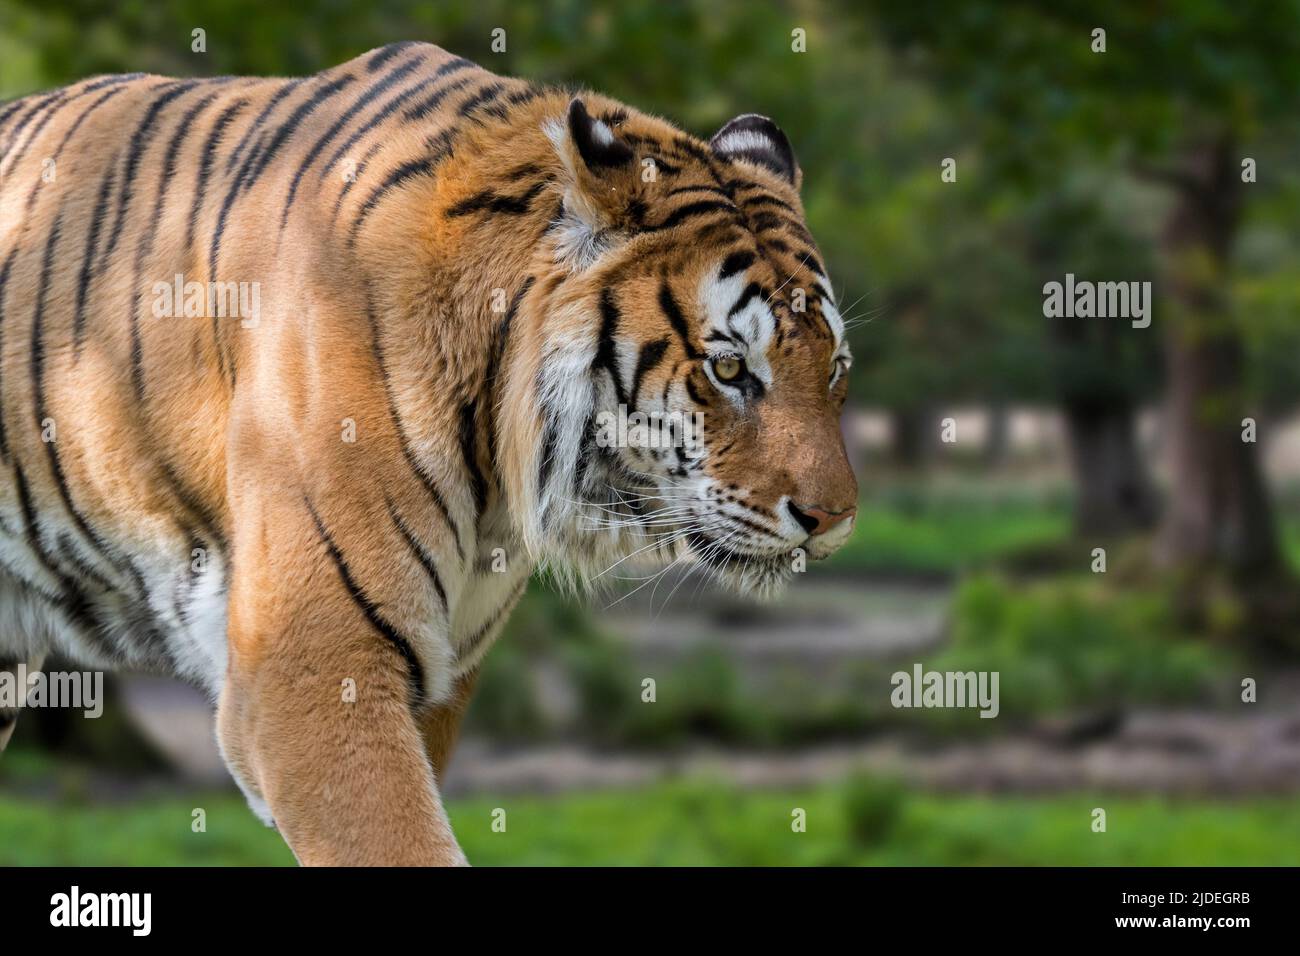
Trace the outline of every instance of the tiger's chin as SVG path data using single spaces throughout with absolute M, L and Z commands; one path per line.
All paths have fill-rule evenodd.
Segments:
M 721 549 L 718 545 L 700 537 L 691 541 L 691 550 L 697 564 L 704 567 L 717 583 L 736 594 L 768 601 L 779 597 L 793 574 L 793 564 L 790 556 L 784 553 L 760 555 Z
M 781 596 L 793 573 L 786 558 L 742 562 L 734 566 L 727 564 L 710 569 L 715 580 L 732 592 L 764 601 L 771 601 Z

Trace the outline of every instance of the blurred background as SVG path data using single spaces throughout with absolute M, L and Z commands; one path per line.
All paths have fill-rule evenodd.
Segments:
M 674 3 L 324 2 L 271 5 L 248 0 L 94 3 L 0 0 L 0 98 L 107 72 L 146 71 L 184 75 L 309 73 L 395 39 L 430 40 L 499 72 L 595 88 L 706 136 L 738 112 L 765 112 L 785 128 L 805 171 L 804 202 L 847 316 L 856 359 L 844 425 L 863 491 L 856 536 L 831 562 L 811 566 L 776 604 L 731 599 L 695 577 L 628 582 L 590 602 L 565 600 L 536 581 L 490 658 L 445 787 L 457 836 L 478 864 L 1300 864 L 1300 182 L 1300 5 L 1196 2 L 948 4 L 713 0 Z M 117 679 L 103 719 L 28 710 L 0 764 L 0 864 L 282 864 L 293 860 L 275 833 L 256 824 L 218 762 L 206 703 L 188 688 L 158 679 Z M 920 662 L 928 669 L 999 671 L 1001 714 L 892 708 L 890 675 Z M 1042 286 L 1069 273 L 1091 281 L 1152 281 L 1153 323 L 1143 330 L 1122 319 L 1045 319 Z M 206 53 L 190 52 L 193 29 L 206 30 Z M 491 830 L 493 809 L 507 810 L 506 833 Z M 643 679 L 655 678 L 656 702 L 642 702 Z M 792 832 L 794 809 L 806 810 L 807 832 Z M 206 832 L 192 832 L 193 809 L 206 811 Z M 506 29 L 505 52 L 490 49 L 496 27 Z M 1106 810 L 1106 832 L 1093 832 L 1094 808 Z

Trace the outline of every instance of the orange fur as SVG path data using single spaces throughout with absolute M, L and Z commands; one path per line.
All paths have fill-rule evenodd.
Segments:
M 150 76 L 89 81 L 0 110 L 0 472 L 0 597 L 12 593 L 26 632 L 17 651 L 58 649 L 98 663 L 176 672 L 219 694 L 218 731 L 231 770 L 305 863 L 463 863 L 437 790 L 480 661 L 537 563 L 585 576 L 640 547 L 663 560 L 691 554 L 739 585 L 765 591 L 782 577 L 793 547 L 824 557 L 846 538 L 857 493 L 837 427 L 848 360 L 839 319 L 798 199 L 799 172 L 771 121 L 743 117 L 709 145 L 602 96 L 547 89 L 493 75 L 424 44 L 389 46 L 304 80 L 176 81 Z M 593 444 L 591 426 L 635 385 L 642 405 L 700 411 L 706 426 L 702 457 Z M 152 314 L 176 274 L 194 283 L 242 283 L 259 294 L 258 319 Z M 719 309 L 747 284 L 757 289 L 738 305 L 747 390 L 717 380 Z M 728 252 L 741 256 L 739 276 L 724 279 Z

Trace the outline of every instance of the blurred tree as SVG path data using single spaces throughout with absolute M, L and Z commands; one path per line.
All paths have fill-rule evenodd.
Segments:
M 1280 554 L 1254 446 L 1241 440 L 1241 422 L 1246 412 L 1246 332 L 1230 300 L 1233 254 L 1243 212 L 1242 143 L 1264 138 L 1266 130 L 1291 121 L 1300 73 L 1300 9 L 1295 2 L 1249 6 L 1211 0 L 1181 4 L 1167 16 L 1151 5 L 1114 5 L 1099 13 L 1093 5 L 1069 0 L 1054 4 L 952 5 L 941 18 L 922 4 L 887 4 L 876 9 L 879 21 L 902 56 L 932 76 L 947 98 L 981 119 L 983 149 L 1006 173 L 1042 189 L 1053 189 L 1072 166 L 1118 156 L 1132 171 L 1168 189 L 1170 203 L 1160 240 L 1163 300 L 1157 303 L 1157 321 L 1163 327 L 1169 395 L 1167 423 L 1174 470 L 1157 553 L 1167 562 L 1228 569 L 1240 579 L 1271 575 L 1281 570 Z
M 1140 403 L 1152 397 L 1158 386 L 1159 351 L 1154 336 L 1131 334 L 1128 322 L 1110 320 L 1094 321 L 1057 317 L 1043 320 L 1049 337 L 1048 363 L 1069 436 L 1071 463 L 1075 477 L 1075 526 L 1080 536 L 1113 535 L 1151 528 L 1158 514 L 1155 492 L 1138 449 L 1136 413 Z M 1103 171 L 1091 169 L 1066 175 L 1058 188 L 1028 196 L 1023 215 L 1023 242 L 1031 274 L 1057 282 L 1069 271 L 1082 279 L 1149 275 L 1151 257 L 1142 241 L 1098 199 Z M 1037 287 L 1029 307 L 1041 315 L 1042 300 Z

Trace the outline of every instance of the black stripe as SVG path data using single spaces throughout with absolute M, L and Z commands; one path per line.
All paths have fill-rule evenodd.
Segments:
M 145 77 L 147 73 L 139 72 L 134 73 L 109 75 L 89 82 L 79 93 L 87 93 L 112 86 L 120 86 Z
M 578 494 L 586 498 L 585 489 L 586 479 L 591 465 L 598 452 L 611 453 L 610 449 L 600 448 L 596 445 L 594 432 L 595 412 L 590 412 L 582 427 L 580 446 L 575 470 L 574 487 Z
M 301 181 L 306 172 L 322 151 L 363 108 L 423 63 L 422 58 L 416 58 L 394 68 L 373 85 L 346 110 L 337 119 L 310 148 L 298 167 L 290 186 L 281 219 L 281 230 L 285 227 Z M 389 46 L 401 48 L 400 43 Z M 373 70 L 373 65 L 367 68 Z
M 505 87 L 501 84 L 496 82 L 479 90 L 473 95 L 460 104 L 457 112 L 463 117 L 467 117 L 476 110 L 495 100 L 501 93 Z
M 422 666 L 409 641 L 390 623 L 385 619 L 380 610 L 353 578 L 351 571 L 310 500 L 304 496 L 304 502 L 310 514 L 320 537 L 349 595 L 368 621 L 397 651 L 407 664 L 413 704 L 422 703 L 424 695 L 424 682 Z
M 25 98 L 11 102 L 3 111 L 0 111 L 0 131 L 4 126 L 15 113 L 22 108 Z
M 772 213 L 761 213 L 752 219 L 752 228 L 755 233 L 784 229 L 792 233 L 803 242 L 810 245 L 816 242 L 805 226 L 790 217 L 782 216 Z
M 65 94 L 52 102 L 38 123 L 33 127 L 31 132 L 23 144 L 12 157 L 7 168 L 0 177 L 0 184 L 11 175 L 41 133 L 53 118 L 62 108 L 77 97 L 69 97 Z M 10 159 L 7 154 L 4 159 Z
M 122 232 L 133 194 L 135 177 L 142 157 L 149 144 L 149 135 L 165 106 L 197 85 L 197 81 L 188 81 L 183 83 L 172 85 L 152 102 L 130 140 L 120 182 L 114 226 L 101 253 L 97 271 L 101 273 L 107 268 L 108 259 L 114 250 Z
M 109 164 L 102 181 L 91 217 L 78 280 L 74 311 L 73 330 L 74 356 L 79 356 L 84 341 L 86 318 L 86 307 L 90 285 L 94 272 L 93 266 L 100 234 L 106 221 L 109 197 L 115 183 L 116 156 Z
M 542 167 L 535 163 L 531 162 L 526 162 L 502 174 L 502 178 L 513 181 L 540 174 L 544 171 Z
M 47 595 L 38 586 L 34 590 L 51 601 L 57 607 L 95 644 L 97 649 L 110 661 L 120 662 L 122 658 L 120 650 L 105 640 L 85 598 L 76 585 L 55 563 L 41 542 L 29 486 L 21 466 L 15 461 L 14 466 L 15 481 L 24 528 L 25 540 L 35 559 L 48 574 L 56 580 L 60 592 L 56 595 Z
M 402 117 L 403 122 L 415 122 L 420 121 L 431 115 L 448 95 L 464 88 L 473 81 L 474 77 L 462 77 L 434 90 L 427 97 L 405 111 Z M 420 85 L 420 89 L 449 74 L 475 65 L 466 61 L 459 63 L 447 64 L 432 77 Z M 393 109 L 399 104 L 393 103 Z
M 366 219 L 383 199 L 386 193 L 399 187 L 408 180 L 424 176 L 432 176 L 441 162 L 452 154 L 452 144 L 456 135 L 456 130 L 446 130 L 425 142 L 431 152 L 424 157 L 404 163 L 391 172 L 380 185 L 375 188 L 359 208 L 349 233 L 349 245 L 354 244 Z
M 44 322 L 56 248 L 61 234 L 62 211 L 56 217 L 45 248 L 35 303 L 30 344 L 30 371 L 33 393 L 34 421 L 38 434 L 43 430 L 48 411 L 44 380 L 45 365 Z M 113 558 L 109 545 L 91 526 L 72 498 L 57 446 L 57 434 L 54 440 L 46 441 L 42 438 L 51 472 L 59 497 L 77 529 L 107 563 L 121 571 L 121 566 Z
M 736 515 L 728 513 L 724 511 L 719 511 L 718 516 L 748 530 L 759 533 L 767 537 L 779 540 L 784 540 L 768 529 L 757 523 Z
M 435 160 L 429 157 L 422 158 L 405 162 L 391 172 L 379 186 L 375 187 L 360 208 L 350 230 L 349 243 L 353 243 L 365 220 L 382 199 L 385 193 L 400 186 L 405 182 L 415 178 L 433 175 L 437 164 Z
M 66 562 L 72 565 L 76 573 L 82 579 L 88 579 L 103 591 L 110 592 L 116 590 L 115 585 L 84 560 L 76 548 L 70 535 L 59 533 L 56 542 L 58 552 Z
M 397 510 L 391 500 L 386 501 L 390 517 L 411 552 L 430 579 L 445 611 L 449 609 L 448 599 L 433 557 L 416 538 L 413 532 Z
M 793 215 L 798 215 L 797 210 L 787 202 L 771 195 L 764 194 L 739 201 L 741 208 L 747 211 L 756 207 L 771 206 L 784 210 Z
M 368 120 L 345 140 L 331 155 L 321 169 L 319 178 L 323 179 L 328 172 L 349 149 L 366 134 L 392 115 L 405 102 L 418 93 L 432 85 L 436 82 L 441 74 L 436 74 L 414 85 L 387 102 Z M 444 96 L 453 90 L 464 86 L 470 81 L 466 78 L 450 85 L 435 95 Z M 465 66 L 469 66 L 468 61 L 460 61 Z
M 26 112 L 21 116 L 7 136 L 5 144 L 0 149 L 0 156 L 6 156 L 13 147 L 25 128 L 39 112 L 52 103 L 67 95 L 60 91 L 54 91 L 35 101 Z
M 659 304 L 671 326 L 678 336 L 688 357 L 693 358 L 699 357 L 701 353 L 691 342 L 687 323 L 678 305 L 666 280 L 662 283 L 659 295 Z
M 444 498 L 433 479 L 418 461 L 410 447 L 402 418 L 396 404 L 386 367 L 377 321 L 372 306 L 367 303 L 367 318 L 370 329 L 372 350 L 384 389 L 390 416 L 395 428 L 403 456 L 408 466 L 420 482 L 453 533 L 458 555 L 462 565 L 465 559 L 460 529 L 452 516 Z
M 729 320 L 741 311 L 754 299 L 762 295 L 762 289 L 761 284 L 755 281 L 749 283 L 741 293 L 737 300 L 730 308 L 727 314 L 727 319 Z
M 5 313 L 4 309 L 7 285 L 12 266 L 17 254 L 19 246 L 15 245 L 6 257 L 3 264 L 0 268 L 0 355 L 3 355 L 3 334 Z M 3 388 L 0 386 L 0 455 L 5 461 L 9 461 L 9 450 L 7 440 L 7 432 L 3 407 Z
M 669 398 L 672 385 L 675 384 L 678 370 L 682 363 L 679 361 L 674 364 L 665 382 L 662 394 L 662 404 L 665 408 L 669 408 Z
M 386 45 L 374 53 L 367 62 L 366 66 L 367 72 L 375 72 L 386 62 L 410 46 L 415 45 L 416 41 L 398 41 Z
M 520 215 L 529 211 L 531 202 L 546 186 L 546 182 L 539 182 L 519 196 L 502 196 L 490 190 L 479 192 L 453 205 L 446 214 L 449 219 L 483 211 L 496 214 Z
M 545 90 L 540 87 L 530 85 L 524 89 L 515 91 L 507 95 L 506 102 L 511 106 L 517 106 L 525 104 L 544 95 Z
M 727 191 L 717 186 L 705 185 L 684 185 L 668 190 L 664 195 L 671 196 L 692 192 L 706 192 L 718 195 L 730 200 L 731 196 Z
M 142 401 L 145 393 L 143 346 L 139 320 L 139 305 L 141 278 L 145 258 L 153 249 L 154 225 L 160 222 L 167 193 L 176 171 L 177 159 L 182 143 L 188 134 L 196 117 L 214 101 L 217 94 L 213 93 L 200 100 L 182 116 L 166 148 L 148 228 L 144 229 L 137 247 L 129 322 L 131 353 L 131 381 L 137 401 Z
M 266 140 L 264 136 L 249 152 L 226 193 L 219 211 L 209 246 L 209 266 L 208 273 L 210 281 L 216 281 L 221 244 L 229 215 L 244 186 L 265 146 Z M 223 375 L 230 375 L 214 316 L 212 323 L 213 335 L 218 344 L 219 356 Z
M 696 142 L 686 135 L 679 135 L 673 138 L 672 144 L 675 149 L 694 159 L 712 171 L 714 158 L 713 154 L 702 145 Z
M 487 482 L 478 461 L 477 400 L 471 400 L 462 404 L 459 417 L 459 435 L 462 453 L 475 504 L 475 519 L 484 511 L 487 499 Z
M 381 141 L 372 145 L 362 157 L 353 171 L 354 175 L 347 178 L 334 203 L 331 221 L 332 226 L 337 221 L 343 201 L 353 187 L 361 178 L 368 166 L 371 158 L 387 144 Z
M 486 370 L 483 391 L 488 408 L 487 442 L 489 457 L 496 475 L 496 463 L 499 459 L 496 441 L 496 410 L 497 406 L 496 383 L 502 374 L 509 338 L 515 317 L 523 299 L 534 284 L 534 277 L 530 275 L 526 278 L 513 298 L 505 315 L 494 332 L 489 364 Z
M 240 99 L 228 106 L 217 118 L 202 148 L 193 199 L 189 216 L 184 250 L 188 252 L 193 246 L 198 217 L 205 195 L 215 158 L 215 151 L 227 128 L 233 120 L 248 104 L 248 99 Z
M 692 377 L 688 374 L 684 379 L 685 389 L 690 399 L 698 405 L 708 407 L 711 403 L 699 393 L 694 384 Z
M 634 374 L 629 406 L 636 407 L 641 384 L 644 377 L 661 363 L 666 352 L 669 340 L 665 337 L 657 339 L 643 345 L 639 353 Z
M 617 400 L 621 405 L 627 406 L 627 395 L 620 377 L 617 359 L 616 336 L 620 317 L 610 289 L 604 288 L 601 293 L 599 304 L 601 323 L 598 339 L 598 347 L 591 366 L 593 370 L 604 368 L 608 370 L 613 381 Z
M 473 77 L 463 77 L 436 89 L 421 101 L 404 112 L 402 118 L 403 122 L 409 123 L 422 121 L 434 113 L 438 107 L 448 96 L 469 86 L 473 81 Z
M 324 102 L 348 87 L 356 79 L 353 75 L 347 74 L 318 88 L 306 101 L 299 105 L 289 117 L 279 125 L 269 141 L 266 148 L 257 160 L 256 165 L 244 188 L 245 192 L 252 188 L 280 149 L 296 131 L 300 124 Z
M 754 252 L 747 250 L 738 250 L 728 255 L 724 260 L 719 273 L 719 280 L 724 280 L 749 268 L 754 262 L 756 257 Z
M 157 222 L 165 195 L 176 172 L 177 158 L 181 145 L 187 136 L 197 116 L 215 100 L 217 93 L 211 93 L 195 104 L 182 116 L 168 145 L 164 157 L 161 177 L 158 184 L 152 221 Z M 152 230 L 148 230 L 150 246 L 152 244 Z
M 804 250 L 800 257 L 805 265 L 821 278 L 826 278 L 826 274 L 820 261 L 815 254 L 808 250 Z
M 53 156 L 57 158 L 62 152 L 64 147 L 89 115 L 111 97 L 121 92 L 130 81 L 140 78 L 143 74 L 136 73 L 107 77 L 87 84 L 75 93 L 56 102 L 42 119 L 15 158 L 10 167 L 11 172 L 51 119 L 67 105 L 89 94 L 110 87 L 106 93 L 81 112 L 64 134 L 54 152 Z M 44 179 L 38 178 L 37 184 L 43 183 Z
M 115 86 L 94 101 L 91 105 L 81 112 L 65 133 L 52 156 L 57 159 L 62 153 L 64 148 L 88 117 L 109 99 L 123 92 L 125 86 Z
M 689 219 L 715 212 L 724 211 L 734 213 L 737 209 L 732 203 L 710 200 L 701 200 L 678 208 L 657 224 L 651 224 L 643 227 L 643 231 L 650 232 L 665 230 L 676 226 Z
M 243 154 L 245 148 L 251 141 L 252 137 L 262 126 L 276 106 L 302 84 L 304 80 L 300 78 L 288 81 L 275 93 L 241 137 L 234 150 L 228 158 L 225 169 L 227 174 L 231 173 Z
M 496 610 L 487 622 L 483 624 L 457 655 L 458 660 L 467 660 L 473 657 L 478 648 L 491 633 L 521 596 L 528 582 L 526 578 L 516 586 L 505 600 Z

